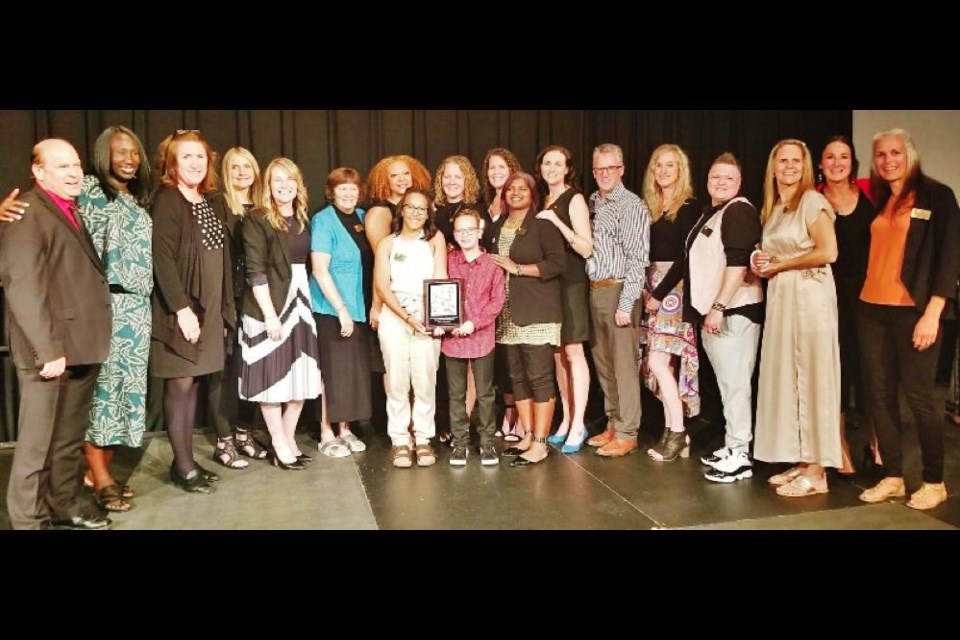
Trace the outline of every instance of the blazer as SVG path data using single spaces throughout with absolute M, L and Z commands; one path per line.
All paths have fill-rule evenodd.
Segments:
M 272 303 L 277 314 L 281 315 L 292 280 L 292 271 L 291 260 L 285 232 L 274 229 L 269 223 L 260 210 L 254 210 L 247 215 L 244 221 L 243 239 L 248 287 L 245 291 L 242 306 L 242 313 L 259 321 L 264 322 L 263 313 L 253 293 L 253 274 L 265 274 Z M 293 224 L 298 224 L 294 219 Z
M 511 247 L 509 257 L 518 264 L 525 265 L 536 264 L 540 272 L 539 278 L 509 274 L 509 304 L 513 321 L 518 327 L 537 323 L 562 322 L 561 289 L 561 280 L 566 268 L 566 253 L 563 238 L 555 226 L 550 222 L 536 218 L 537 211 L 531 209 L 526 216 Z M 492 253 L 499 253 L 498 241 L 503 225 L 509 216 L 503 214 L 493 226 L 491 237 Z
M 109 354 L 112 317 L 109 288 L 105 271 L 89 235 L 78 216 L 79 229 L 73 226 L 59 208 L 41 188 L 37 187 L 18 198 L 31 205 L 20 222 L 0 225 L 0 279 L 6 298 L 8 339 L 15 366 L 20 369 L 38 368 L 49 362 L 65 356 L 67 366 L 103 363 Z
M 231 267 L 231 275 L 234 299 L 237 307 L 241 305 L 245 288 L 244 248 L 242 238 L 243 223 L 244 217 L 237 216 L 229 208 L 222 191 L 209 200 L 219 220 L 223 223 L 227 241 L 224 245 L 225 250 L 229 250 L 229 263 Z
M 154 199 L 151 210 L 153 218 L 153 257 L 155 285 L 152 298 L 152 337 L 162 342 L 181 357 L 195 363 L 199 357 L 199 345 L 190 343 L 184 339 L 178 325 L 176 314 L 178 310 L 189 307 L 196 312 L 201 311 L 200 303 L 204 279 L 202 272 L 200 252 L 202 248 L 199 225 L 193 216 L 191 204 L 176 187 L 161 187 Z M 236 330 L 237 322 L 232 274 L 231 253 L 227 247 L 228 242 L 225 238 L 223 256 L 222 301 L 220 309 L 202 311 L 221 314 L 227 329 Z
M 912 214 L 907 235 L 901 273 L 901 278 L 915 303 L 919 312 L 923 312 L 932 296 L 940 296 L 955 302 L 945 306 L 941 319 L 951 319 L 955 317 L 955 304 L 960 273 L 960 209 L 953 191 L 945 185 L 926 177 L 916 189 L 914 209 L 930 211 L 929 220 Z M 885 203 L 878 203 L 878 215 L 882 211 Z

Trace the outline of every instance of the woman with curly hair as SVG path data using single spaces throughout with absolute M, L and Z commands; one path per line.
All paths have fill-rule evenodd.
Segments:
M 480 193 L 480 184 L 474 169 L 468 158 L 462 155 L 454 155 L 444 159 L 436 170 L 433 184 L 436 228 L 442 233 L 450 250 L 460 250 L 453 237 L 453 220 L 460 211 L 466 208 L 476 210 L 481 213 L 482 244 L 487 244 L 492 224 L 488 216 L 484 215 L 484 209 L 478 205 Z

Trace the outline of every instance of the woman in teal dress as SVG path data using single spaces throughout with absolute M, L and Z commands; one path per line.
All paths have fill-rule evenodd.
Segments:
M 109 511 L 127 511 L 132 493 L 129 487 L 119 488 L 109 469 L 117 446 L 140 447 L 145 429 L 145 407 L 151 324 L 150 296 L 153 288 L 152 257 L 152 220 L 146 208 L 152 189 L 149 165 L 141 142 L 131 130 L 122 126 L 110 126 L 95 141 L 93 156 L 93 175 L 85 176 L 82 192 L 77 200 L 82 220 L 104 264 L 109 283 L 113 318 L 111 344 L 108 359 L 102 365 L 92 403 L 84 450 L 89 470 L 84 483 L 93 486 L 99 506 Z

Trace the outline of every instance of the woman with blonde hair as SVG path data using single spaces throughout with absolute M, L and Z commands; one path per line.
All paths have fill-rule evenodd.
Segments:
M 322 390 L 317 332 L 311 309 L 307 267 L 310 249 L 307 208 L 308 196 L 300 169 L 288 158 L 277 158 L 270 163 L 264 173 L 264 192 L 259 210 L 250 214 L 245 221 L 243 239 L 249 288 L 244 296 L 240 341 L 242 360 L 240 378 L 240 398 L 259 403 L 272 440 L 272 463 L 283 470 L 303 470 L 311 458 L 302 453 L 295 439 L 296 426 L 305 400 L 316 398 Z
M 453 237 L 453 220 L 461 209 L 468 208 L 481 212 L 481 228 L 483 232 L 482 243 L 486 244 L 491 224 L 482 207 L 478 205 L 481 190 L 477 175 L 468 158 L 461 154 L 445 157 L 436 170 L 433 185 L 435 214 L 435 226 L 444 236 L 450 250 L 460 250 Z
M 254 418 L 251 404 L 240 400 L 238 394 L 238 380 L 240 364 L 240 350 L 237 330 L 229 330 L 225 347 L 227 357 L 222 375 L 213 375 L 206 378 L 208 415 L 217 432 L 217 443 L 213 459 L 225 467 L 236 469 L 247 468 L 248 462 L 240 458 L 240 454 L 256 459 L 266 459 L 268 451 L 250 433 Z M 223 225 L 227 238 L 224 249 L 229 252 L 235 309 L 240 310 L 246 285 L 242 223 L 244 218 L 262 199 L 262 188 L 258 163 L 250 151 L 242 147 L 233 147 L 226 152 L 221 164 L 224 181 L 221 192 L 211 200 L 211 205 Z M 245 427 L 238 426 L 241 420 Z
M 688 441 L 683 418 L 698 415 L 700 407 L 698 376 L 699 365 L 695 325 L 683 319 L 684 297 L 685 244 L 687 237 L 699 218 L 699 208 L 693 194 L 689 159 L 681 148 L 674 144 L 662 144 L 653 151 L 645 174 L 642 197 L 650 208 L 652 221 L 650 232 L 650 266 L 647 271 L 647 282 L 643 294 L 647 316 L 642 324 L 640 342 L 647 347 L 643 358 L 644 382 L 659 398 L 663 404 L 665 427 L 660 442 L 646 452 L 657 461 L 672 461 L 686 450 Z
M 797 463 L 792 468 L 768 479 L 780 496 L 801 497 L 829 492 L 825 467 L 842 468 L 840 429 L 840 369 L 836 291 L 831 265 L 837 258 L 837 242 L 834 227 L 835 212 L 826 198 L 815 190 L 812 156 L 804 142 L 790 138 L 777 143 L 771 151 L 764 180 L 764 200 L 761 216 L 763 234 L 760 247 L 751 262 L 757 274 L 769 279 L 765 327 L 762 341 L 754 454 L 759 461 Z

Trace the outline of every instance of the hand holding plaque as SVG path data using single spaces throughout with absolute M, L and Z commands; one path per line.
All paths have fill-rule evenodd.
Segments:
M 425 326 L 429 329 L 441 328 L 445 330 L 451 330 L 463 324 L 463 304 L 462 283 L 461 279 L 432 279 L 424 281 L 424 309 Z

